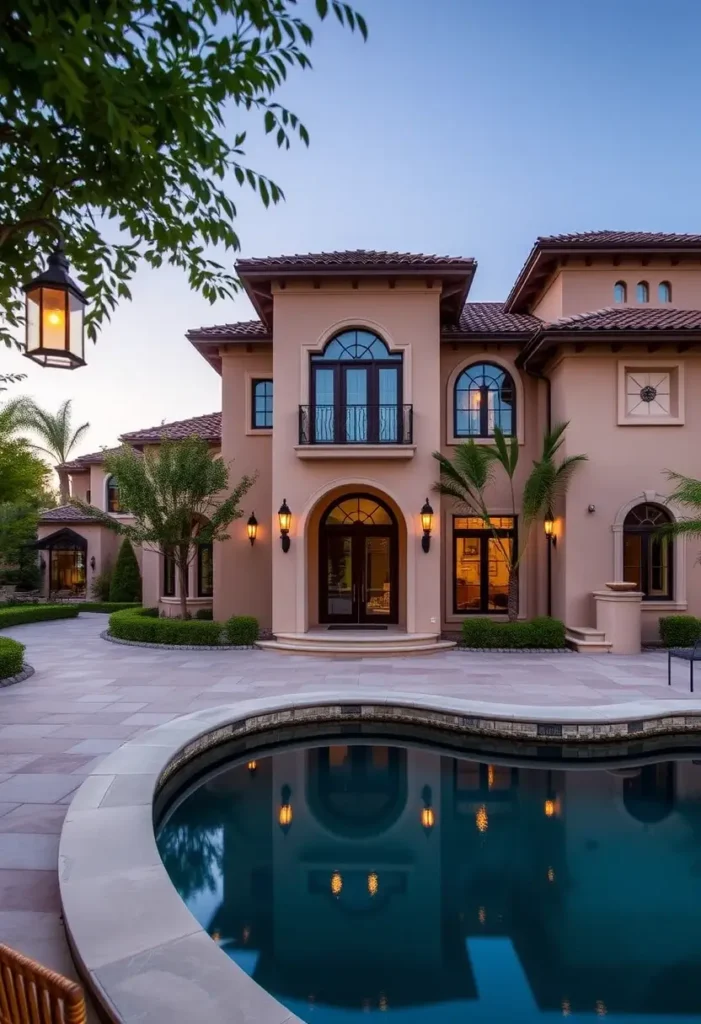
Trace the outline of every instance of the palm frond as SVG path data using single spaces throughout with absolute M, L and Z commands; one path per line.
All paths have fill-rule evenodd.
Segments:
M 685 476 L 669 470 L 665 472 L 669 480 L 676 482 L 676 488 L 669 497 L 668 500 L 682 506 L 695 509 L 701 511 L 701 481 L 694 478 Z

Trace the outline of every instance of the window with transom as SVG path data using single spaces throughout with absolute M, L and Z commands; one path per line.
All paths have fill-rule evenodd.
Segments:
M 491 517 L 489 525 L 480 517 L 453 516 L 453 609 L 456 614 L 477 614 L 506 612 L 508 603 L 509 561 L 513 547 L 516 542 L 516 525 L 513 517 L 503 516 Z
M 635 583 L 646 600 L 671 600 L 673 595 L 673 539 L 661 533 L 661 528 L 673 521 L 670 513 L 662 506 L 650 503 L 643 503 L 634 507 L 626 516 L 623 529 L 624 545 L 624 580 Z
M 456 380 L 454 394 L 454 432 L 456 438 L 493 438 L 497 427 L 507 436 L 514 436 L 516 424 L 515 411 L 515 388 L 510 374 L 502 367 L 489 363 L 478 363 L 466 368 Z

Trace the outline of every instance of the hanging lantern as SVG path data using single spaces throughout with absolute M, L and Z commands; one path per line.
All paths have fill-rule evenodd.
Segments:
M 42 366 L 73 369 L 85 365 L 84 352 L 84 312 L 87 298 L 68 274 L 69 265 L 60 244 L 49 257 L 47 269 L 24 286 L 26 301 L 25 355 Z

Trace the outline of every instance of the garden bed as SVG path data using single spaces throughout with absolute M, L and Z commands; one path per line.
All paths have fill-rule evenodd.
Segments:
M 6 637 L 0 637 L 0 688 L 22 681 L 32 675 L 34 671 L 32 667 L 24 663 L 25 646 L 16 640 Z
M 258 638 L 259 632 L 257 619 L 247 616 L 233 617 L 224 623 L 197 619 L 185 620 L 158 616 L 158 608 L 131 608 L 115 612 L 110 617 L 107 639 L 158 647 L 191 648 L 252 647 Z

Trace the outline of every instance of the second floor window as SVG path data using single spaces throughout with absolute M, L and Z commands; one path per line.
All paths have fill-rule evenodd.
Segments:
M 618 281 L 614 286 L 614 299 L 615 303 L 625 303 L 627 300 L 627 288 L 626 283 L 622 281 Z
M 667 281 L 661 281 L 658 286 L 658 299 L 660 303 L 671 303 L 672 299 L 672 293 L 671 284 Z
M 504 368 L 490 363 L 476 363 L 466 368 L 460 375 L 455 383 L 454 404 L 454 424 L 455 438 L 492 438 L 497 427 L 508 437 L 515 434 L 515 390 L 512 378 Z
M 106 486 L 107 508 L 107 512 L 117 514 L 124 511 L 120 503 L 119 487 L 115 478 L 111 475 L 107 480 Z
M 639 281 L 636 287 L 636 298 L 638 303 L 649 303 L 649 284 L 645 281 Z
M 362 329 L 353 329 L 337 334 L 329 343 L 322 354 L 311 356 L 311 425 L 314 443 L 401 443 L 404 433 L 402 418 L 402 354 L 391 353 L 384 341 L 372 332 Z
M 253 379 L 252 384 L 252 429 L 270 429 L 273 425 L 273 381 L 269 379 Z

